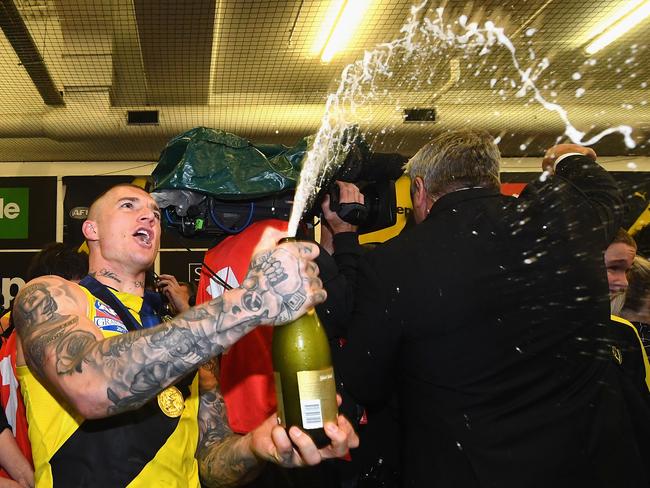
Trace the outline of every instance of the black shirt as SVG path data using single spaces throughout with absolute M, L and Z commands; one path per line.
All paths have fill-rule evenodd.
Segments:
M 384 405 L 396 391 L 401 411 L 404 487 L 574 487 L 647 486 L 646 464 L 634 435 L 636 429 L 621 384 L 623 376 L 612 360 L 608 290 L 602 252 L 620 224 L 623 200 L 612 178 L 594 162 L 582 156 L 570 156 L 557 165 L 557 175 L 532 181 L 517 200 L 489 189 L 460 190 L 443 196 L 433 206 L 427 220 L 360 258 L 354 311 L 340 368 L 346 388 L 361 405 Z

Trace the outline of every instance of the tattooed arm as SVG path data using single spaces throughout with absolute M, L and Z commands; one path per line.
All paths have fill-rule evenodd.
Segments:
M 57 391 L 85 418 L 99 418 L 140 407 L 160 391 L 221 352 L 257 325 L 264 324 L 281 324 L 294 319 L 325 298 L 313 259 L 318 255 L 318 249 L 309 243 L 290 243 L 254 256 L 242 287 L 228 291 L 218 298 L 193 308 L 173 319 L 158 326 L 104 339 L 100 332 L 86 316 L 87 308 L 85 295 L 78 286 L 55 276 L 37 278 L 21 290 L 14 307 L 14 319 L 20 338 L 25 361 L 33 372 Z
M 225 487 L 234 486 L 253 480 L 259 473 L 264 463 L 251 453 L 242 437 L 232 432 L 228 423 L 225 405 L 218 383 L 218 359 L 211 360 L 199 369 L 200 401 L 198 422 L 199 426 L 199 441 L 197 451 L 197 458 L 199 462 L 199 469 L 203 486 L 216 487 Z
M 343 456 L 350 449 L 358 446 L 358 438 L 351 425 L 343 416 L 339 416 L 336 423 L 326 423 L 325 429 L 332 442 L 321 450 L 317 449 L 311 439 L 296 427 L 292 427 L 288 435 L 284 428 L 277 424 L 277 416 L 273 415 L 251 432 L 243 436 L 232 433 L 228 423 L 224 401 L 218 385 L 218 364 L 216 359 L 205 365 L 199 371 L 201 397 L 199 411 L 199 441 L 197 453 L 202 486 L 214 488 L 221 488 L 237 486 L 250 481 L 258 475 L 266 461 L 288 467 L 293 467 L 318 464 L 324 459 Z

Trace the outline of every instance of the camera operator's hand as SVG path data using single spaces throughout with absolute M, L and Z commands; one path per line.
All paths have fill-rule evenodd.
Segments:
M 333 235 L 343 232 L 357 232 L 358 226 L 349 223 L 341 219 L 336 212 L 332 211 L 330 207 L 330 196 L 326 195 L 321 206 L 326 223 Z M 358 187 L 352 183 L 336 181 L 340 191 L 340 204 L 351 203 L 355 203 L 364 204 L 364 196 L 360 191 Z
M 173 308 L 173 312 L 177 314 L 185 311 L 190 308 L 189 301 L 189 294 L 188 290 L 180 285 L 174 276 L 166 274 L 160 274 L 158 284 L 159 291 L 165 295 Z

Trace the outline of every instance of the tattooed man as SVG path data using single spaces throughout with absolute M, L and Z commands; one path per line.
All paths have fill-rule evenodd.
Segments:
M 288 467 L 319 463 L 323 458 L 340 456 L 359 442 L 349 423 L 341 416 L 338 423 L 325 425 L 332 444 L 319 451 L 309 437 L 293 426 L 287 433 L 271 418 L 245 436 L 233 435 L 228 426 L 219 387 L 214 375 L 217 355 L 259 324 L 279 325 L 294 319 L 326 298 L 314 261 L 318 247 L 307 243 L 283 244 L 254 256 L 243 285 L 153 328 L 138 328 L 143 302 L 145 270 L 151 266 L 160 247 L 160 210 L 146 191 L 130 185 L 118 185 L 93 202 L 82 228 L 90 249 L 89 277 L 77 285 L 52 275 L 36 279 L 23 288 L 14 306 L 14 317 L 20 340 L 17 360 L 18 372 L 26 404 L 38 486 L 199 486 L 199 475 L 204 486 L 232 486 L 251 480 L 266 460 Z M 195 372 L 199 366 L 204 380 L 200 392 Z

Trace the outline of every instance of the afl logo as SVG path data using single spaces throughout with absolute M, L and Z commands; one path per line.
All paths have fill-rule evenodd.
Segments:
M 88 207 L 75 207 L 70 210 L 69 214 L 71 218 L 80 220 L 84 220 L 87 218 L 88 214 Z

